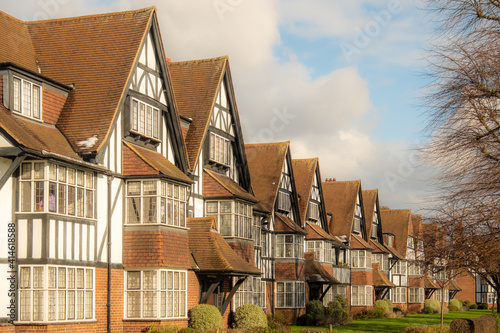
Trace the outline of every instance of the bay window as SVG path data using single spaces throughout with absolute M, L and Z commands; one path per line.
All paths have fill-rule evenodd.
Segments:
M 425 300 L 424 293 L 424 288 L 410 288 L 408 289 L 409 297 L 409 303 L 424 303 L 424 298 Z
M 132 98 L 131 103 L 131 130 L 137 133 L 150 138 L 159 139 L 160 113 L 159 109 L 148 104 L 142 102 L 136 99 Z
M 164 224 L 172 226 L 186 227 L 186 186 L 155 179 L 153 180 L 128 181 L 126 194 L 127 208 L 127 224 Z
M 42 91 L 41 86 L 33 83 L 29 81 L 14 76 L 13 81 L 13 104 L 12 109 L 16 112 L 28 117 L 40 120 L 41 119 L 42 97 Z
M 131 319 L 160 318 L 185 318 L 187 315 L 187 275 L 186 271 L 163 270 L 145 270 L 143 271 L 127 271 L 125 281 L 125 317 Z
M 305 305 L 305 283 L 300 281 L 292 281 L 282 282 L 278 281 L 276 284 L 276 308 L 303 308 Z
M 234 296 L 234 309 L 238 308 L 239 306 L 247 304 L 253 304 L 257 305 L 262 308 L 266 308 L 265 295 L 266 290 L 265 281 L 260 280 L 262 278 L 252 277 L 247 277 L 247 278 L 240 287 L 239 287 Z M 234 281 L 235 283 L 237 279 L 235 277 Z
M 417 275 L 422 275 L 422 269 L 419 263 L 417 263 L 413 262 L 408 265 L 408 275 L 412 276 Z
M 230 236 L 250 239 L 253 226 L 253 222 L 252 209 L 251 205 L 237 201 L 228 200 L 224 201 L 206 201 L 206 216 L 216 216 L 219 233 L 224 236 Z
M 211 161 L 228 166 L 231 164 L 231 145 L 230 140 L 214 133 L 210 133 L 210 149 L 209 156 Z
M 351 286 L 351 305 L 354 306 L 369 306 L 373 305 L 372 288 L 372 286 L 368 285 L 357 285 L 359 286 L 353 285 L 355 286 Z
M 372 262 L 375 263 L 380 263 L 379 268 L 382 271 L 387 271 L 388 269 L 388 254 L 378 253 L 377 254 L 373 253 L 372 256 Z
M 304 237 L 299 235 L 278 234 L 276 237 L 276 258 L 304 258 L 303 245 L 303 241 Z
M 324 262 L 331 263 L 332 261 L 332 250 L 333 252 L 332 246 L 330 243 L 323 241 L 307 241 L 307 252 L 315 252 L 316 254 L 316 260 L 320 262 Z
M 371 253 L 365 250 L 352 250 L 351 252 L 352 268 L 371 268 Z
M 392 290 L 392 302 L 395 303 L 406 303 L 406 287 L 397 287 Z
M 319 220 L 319 206 L 317 203 L 313 202 L 309 202 L 308 207 L 308 220 L 317 221 Z
M 332 285 L 330 289 L 328 290 L 323 299 L 323 306 L 327 306 L 330 301 L 336 300 L 336 296 L 339 295 L 345 300 L 347 300 L 347 287 L 344 285 Z
M 72 321 L 81 321 L 94 319 L 94 301 L 95 297 L 94 278 L 94 268 L 56 266 L 18 266 L 19 278 L 19 300 L 20 304 L 19 319 L 22 322 Z
M 392 274 L 405 275 L 406 275 L 407 264 L 406 261 L 398 260 L 393 266 L 391 270 Z
M 20 189 L 20 198 L 19 211 L 24 212 L 47 212 L 93 219 L 95 216 L 94 208 L 95 194 L 95 176 L 93 172 L 86 171 L 71 168 L 42 161 L 43 162 L 26 162 L 21 164 Z
M 278 193 L 278 210 L 282 212 L 289 213 L 291 209 L 291 203 L 290 194 L 286 192 L 280 191 Z

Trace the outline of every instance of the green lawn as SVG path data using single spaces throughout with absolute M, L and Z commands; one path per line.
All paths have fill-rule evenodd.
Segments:
M 408 315 L 404 318 L 365 319 L 356 320 L 351 324 L 340 326 L 334 326 L 333 330 L 340 333 L 380 332 L 389 333 L 404 332 L 404 328 L 408 326 L 421 325 L 431 326 L 440 324 L 440 314 L 424 315 L 426 314 L 414 314 L 412 315 Z M 468 311 L 461 311 L 451 312 L 444 315 L 444 322 L 449 325 L 453 319 L 462 318 L 473 318 L 492 313 L 491 310 L 470 310 Z M 291 326 L 292 333 L 299 333 L 302 327 L 296 326 Z M 313 327 L 317 329 L 320 327 Z

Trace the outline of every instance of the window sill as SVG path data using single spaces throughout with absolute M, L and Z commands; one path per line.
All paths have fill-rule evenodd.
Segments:
M 27 321 L 16 321 L 15 320 L 14 325 L 21 325 L 38 326 L 59 325 L 66 325 L 78 323 L 88 324 L 92 323 L 96 323 L 99 322 L 95 319 L 80 319 L 78 320 L 57 321 L 35 321 L 31 322 Z
M 16 216 L 23 218 L 33 218 L 33 216 L 41 216 L 45 215 L 49 217 L 49 218 L 53 218 L 59 220 L 75 220 L 82 221 L 95 223 L 98 219 L 82 217 L 78 216 L 61 214 L 52 212 L 15 212 Z
M 166 318 L 123 318 L 123 321 L 126 322 L 160 322 L 169 321 L 186 320 L 188 319 L 187 315 L 186 317 L 182 317 Z

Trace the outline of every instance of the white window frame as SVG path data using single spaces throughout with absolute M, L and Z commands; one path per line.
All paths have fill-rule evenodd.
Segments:
M 240 306 L 247 304 L 253 304 L 257 305 L 262 308 L 266 308 L 266 282 L 259 277 L 248 277 L 238 289 L 235 294 L 233 300 L 233 310 L 235 310 Z M 238 278 L 234 278 L 232 283 L 236 283 L 237 279 Z
M 241 238 L 250 239 L 252 238 L 253 219 L 253 211 L 252 206 L 244 202 L 236 200 L 223 200 L 219 201 L 213 200 L 207 200 L 205 203 L 205 216 L 214 216 L 216 217 L 219 233 L 223 236 L 237 237 Z
M 276 234 L 276 258 L 304 258 L 303 244 L 304 240 L 304 236 L 293 234 Z
M 231 141 L 223 136 L 210 132 L 210 144 L 209 157 L 210 161 L 227 166 L 231 166 Z
M 278 193 L 278 204 L 277 208 L 278 210 L 283 212 L 288 213 L 291 211 L 291 197 L 290 193 L 279 190 Z
M 49 213 L 70 216 L 75 216 L 79 218 L 92 219 L 96 219 L 95 203 L 96 181 L 96 177 L 94 172 L 77 169 L 43 161 L 31 161 L 21 163 L 19 182 L 19 203 L 17 211 L 22 212 Z
M 41 120 L 42 118 L 42 88 L 41 86 L 30 81 L 24 79 L 17 76 L 13 76 L 13 93 L 12 110 L 16 113 L 32 119 Z M 16 91 L 16 82 L 19 82 L 19 95 Z M 25 95 L 27 87 L 29 87 L 29 96 Z M 37 112 L 36 113 L 34 107 L 35 103 L 38 103 Z M 26 104 L 25 97 L 29 97 L 29 103 Z M 38 96 L 38 99 L 35 97 Z
M 308 216 L 307 216 L 309 221 L 310 220 L 316 222 L 318 221 L 320 217 L 319 208 L 319 204 L 315 202 L 309 201 L 308 206 L 308 210 L 307 212 Z
M 125 290 L 124 301 L 124 317 L 127 319 L 182 319 L 187 318 L 187 298 L 188 290 L 187 271 L 181 270 L 171 270 L 157 269 L 155 270 L 129 270 L 124 272 L 124 286 Z M 135 311 L 130 309 L 131 303 L 133 301 L 132 294 L 138 295 L 138 309 L 134 310 L 139 312 L 139 315 L 131 314 L 130 311 Z M 152 310 L 145 309 L 145 297 L 150 296 Z M 134 285 L 133 281 L 129 281 L 129 277 L 132 279 L 131 273 L 139 277 L 139 285 Z M 145 278 L 153 278 L 151 285 L 146 288 L 145 283 Z M 149 316 L 145 311 L 150 311 L 153 313 Z M 167 306 L 169 301 L 171 301 L 171 307 Z M 177 306 L 174 305 L 176 300 Z
M 126 225 L 155 224 L 159 224 L 184 228 L 186 227 L 186 214 L 187 210 L 186 203 L 186 197 L 187 189 L 185 185 L 156 179 L 150 179 L 146 180 L 128 180 L 126 184 Z M 152 185 L 149 191 L 146 191 L 145 186 Z M 147 203 L 150 205 L 150 209 L 145 211 Z M 147 211 L 150 220 L 145 216 Z M 139 191 L 136 190 L 139 185 Z M 135 218 L 131 219 L 133 215 Z
M 352 262 L 351 268 L 371 268 L 371 254 L 369 251 L 363 250 L 351 250 L 351 264 Z
M 406 287 L 396 287 L 391 290 L 392 296 L 392 302 L 395 303 L 406 303 Z
M 370 285 L 354 285 L 352 286 L 351 287 L 351 305 L 354 306 L 371 306 L 373 305 L 373 301 L 372 286 Z
M 380 263 L 379 268 L 382 271 L 386 271 L 389 269 L 388 266 L 388 255 L 383 253 L 372 253 L 372 263 Z
M 155 139 L 156 141 L 160 140 L 160 135 L 161 113 L 160 109 L 135 98 L 131 98 L 131 131 L 146 137 Z
M 419 263 L 417 262 L 410 262 L 412 263 L 408 263 L 408 275 L 411 276 L 416 276 L 421 275 L 423 274 L 423 270 Z
M 392 275 L 393 274 L 402 275 L 406 275 L 407 271 L 407 262 L 403 260 L 398 260 L 393 266 L 391 270 Z
M 424 289 L 425 288 L 408 288 L 408 303 L 424 303 L 425 298 Z
M 19 322 L 32 322 L 41 323 L 64 322 L 77 322 L 94 320 L 95 316 L 95 269 L 91 267 L 47 265 L 18 265 L 19 279 L 19 291 L 18 295 L 19 309 Z M 40 279 L 35 279 L 35 271 L 41 272 Z M 35 311 L 38 307 L 39 312 Z
M 343 285 L 332 285 L 330 289 L 328 290 L 323 299 L 323 305 L 327 307 L 328 303 L 336 299 L 336 296 L 339 295 L 343 297 L 343 299 L 347 301 L 347 286 Z
M 307 240 L 306 243 L 307 252 L 315 252 L 316 254 L 316 259 L 319 263 L 320 262 L 332 263 L 332 251 L 334 251 L 332 247 L 331 243 L 325 241 L 311 240 Z
M 301 281 L 276 281 L 276 308 L 305 308 L 305 282 Z

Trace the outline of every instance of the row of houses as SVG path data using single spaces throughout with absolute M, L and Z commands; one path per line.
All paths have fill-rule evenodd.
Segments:
M 217 306 L 227 323 L 231 312 L 242 304 L 255 303 L 269 313 L 281 312 L 290 324 L 305 311 L 305 305 L 312 300 L 321 300 L 326 304 L 338 294 L 346 298 L 353 313 L 372 307 L 376 299 L 389 298 L 403 310 L 420 311 L 426 297 L 451 298 L 459 292 L 472 301 L 477 290 L 470 275 L 467 289 L 454 284 L 442 293 L 417 263 L 423 248 L 421 215 L 379 206 L 378 190 L 362 190 L 361 181 L 322 180 L 319 159 L 293 159 L 289 142 L 254 144 L 244 144 L 228 57 L 172 63 L 162 40 L 155 7 L 131 11 L 24 23 L 0 11 L 0 196 L 2 211 L 0 218 L 0 332 L 25 332 L 36 327 L 36 331 L 137 332 L 154 323 L 187 327 L 188 310 L 202 302 Z

